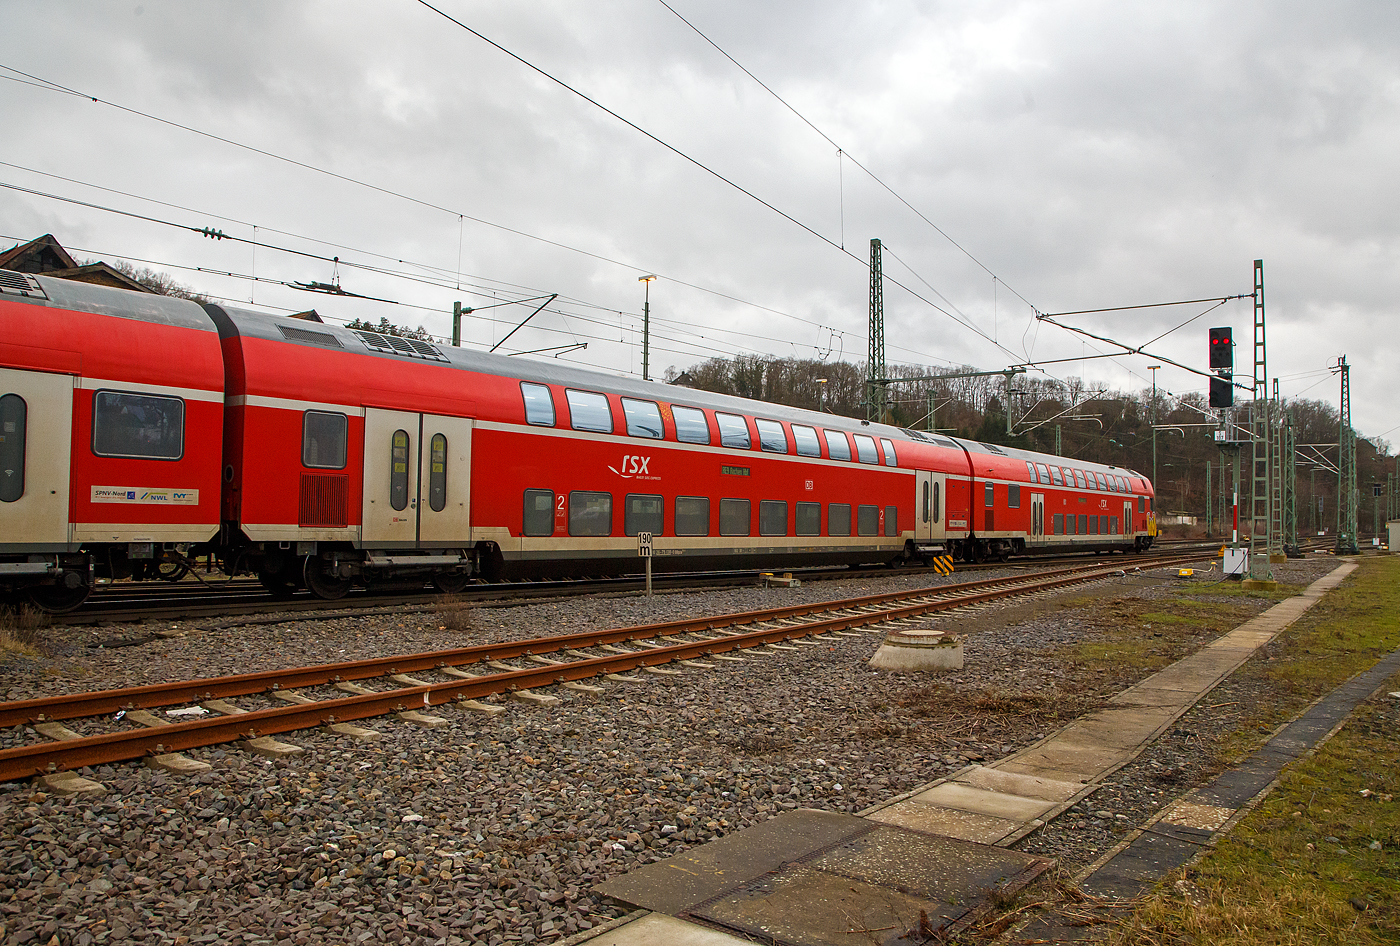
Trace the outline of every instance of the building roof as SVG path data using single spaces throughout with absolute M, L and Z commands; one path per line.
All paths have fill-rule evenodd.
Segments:
M 0 253 L 0 268 L 141 292 L 152 292 L 149 288 L 101 261 L 81 265 L 63 248 L 52 234 L 46 234 L 24 244 L 20 244 Z

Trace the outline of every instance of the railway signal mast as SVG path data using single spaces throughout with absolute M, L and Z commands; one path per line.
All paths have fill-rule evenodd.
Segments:
M 1233 490 L 1231 496 L 1231 550 L 1239 550 L 1239 468 L 1240 442 L 1234 434 L 1232 419 L 1234 353 L 1231 327 L 1218 327 L 1209 329 L 1208 365 L 1214 376 L 1209 379 L 1209 407 L 1220 411 L 1220 427 L 1215 436 L 1223 450 L 1232 450 L 1231 465 L 1233 477 Z

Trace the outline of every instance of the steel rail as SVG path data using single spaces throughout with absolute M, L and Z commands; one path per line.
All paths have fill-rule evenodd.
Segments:
M 836 615 L 821 621 L 753 631 L 651 648 L 635 653 L 593 657 L 486 675 L 310 703 L 268 708 L 234 715 L 0 750 L 0 781 L 10 781 L 41 773 L 90 766 L 373 717 L 549 685 L 744 649 L 791 639 L 909 618 L 1029 591 L 1047 590 L 1090 581 L 1122 570 L 1110 565 L 1052 577 L 1044 577 L 952 597 L 943 597 L 882 611 Z M 638 627 L 585 635 L 597 637 L 636 634 Z M 857 606 L 848 600 L 842 610 Z
M 651 624 L 418 653 L 127 688 L 85 692 L 0 703 L 0 727 L 103 715 L 126 709 L 149 709 L 207 699 L 248 695 L 279 689 L 320 685 L 371 678 L 394 673 L 409 673 L 569 649 L 665 636 L 802 616 L 845 608 L 880 605 L 893 601 L 963 593 L 1003 585 L 1012 585 L 1109 566 L 1095 565 L 863 596 L 827 602 L 810 603 Z
M 299 595 L 290 599 L 273 599 L 255 582 L 217 580 L 198 587 L 187 581 L 175 584 L 145 582 L 146 587 L 106 585 L 75 611 L 50 616 L 54 624 L 86 625 L 162 619 L 178 620 L 278 612 L 299 613 L 329 612 L 343 614 L 404 605 L 416 611 L 434 610 L 433 593 L 426 590 L 388 594 L 356 589 L 342 599 L 324 599 Z M 631 575 L 582 581 L 544 580 L 471 585 L 456 596 L 465 601 L 524 600 L 596 593 L 628 593 L 645 587 L 640 576 Z M 932 567 L 911 564 L 895 571 L 883 566 L 828 569 L 783 569 L 806 581 L 933 573 Z M 748 570 L 735 572 L 662 574 L 655 581 L 665 588 L 732 586 L 751 583 L 761 572 Z M 1001 562 L 959 563 L 959 571 L 1086 561 L 1087 552 Z M 1182 549 L 1164 549 L 1147 553 L 1134 561 L 1145 562 L 1160 554 L 1177 554 Z M 1219 543 L 1205 543 L 1201 548 L 1218 547 Z

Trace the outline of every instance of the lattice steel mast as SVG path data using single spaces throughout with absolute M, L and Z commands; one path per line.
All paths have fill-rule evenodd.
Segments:
M 1355 438 L 1351 423 L 1349 369 L 1345 356 L 1340 356 L 1337 367 L 1341 379 L 1339 441 L 1338 516 L 1336 553 L 1341 554 L 1357 554 L 1357 502 Z
M 1250 511 L 1250 578 L 1259 581 L 1273 581 L 1270 565 L 1273 539 L 1270 534 L 1272 515 L 1269 404 L 1265 336 L 1265 302 L 1262 258 L 1254 261 L 1254 380 L 1251 410 L 1252 444 L 1252 485 Z
M 866 385 L 867 389 L 867 420 L 885 422 L 887 388 L 884 331 L 883 288 L 881 242 L 877 237 L 871 240 L 870 259 L 870 285 L 869 338 Z

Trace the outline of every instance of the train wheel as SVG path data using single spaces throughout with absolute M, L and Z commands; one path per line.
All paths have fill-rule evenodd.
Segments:
M 39 609 L 49 613 L 66 613 L 79 607 L 87 598 L 91 592 L 91 586 L 83 584 L 74 589 L 63 585 L 33 586 L 28 592 L 30 599 Z
M 344 577 L 328 575 L 322 570 L 320 561 L 313 557 L 307 557 L 303 571 L 306 587 L 317 597 L 328 600 L 335 600 L 343 597 L 351 589 L 352 581 L 349 577 Z
M 297 583 L 287 578 L 280 573 L 258 572 L 258 579 L 266 591 L 275 598 L 286 599 L 292 598 L 297 589 Z
M 436 574 L 432 580 L 433 586 L 439 591 L 445 594 L 456 594 L 461 592 L 467 587 L 471 580 L 471 576 L 464 572 L 460 573 L 450 572 Z

